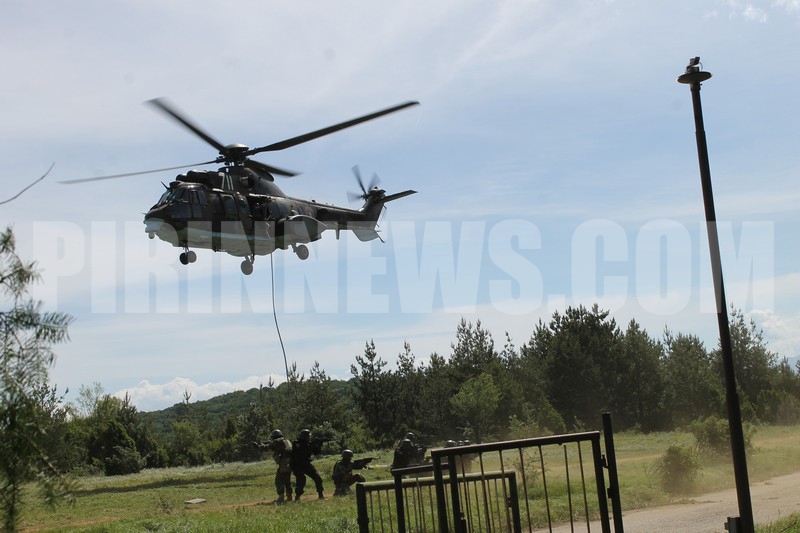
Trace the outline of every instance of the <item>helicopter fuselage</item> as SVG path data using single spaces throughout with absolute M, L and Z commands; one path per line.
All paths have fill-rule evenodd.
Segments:
M 182 264 L 193 262 L 195 256 L 189 248 L 208 249 L 246 258 L 241 269 L 247 274 L 256 255 L 267 255 L 278 249 L 292 248 L 302 260 L 308 257 L 308 250 L 304 245 L 319 239 L 325 230 L 334 230 L 338 237 L 341 229 L 353 231 L 361 241 L 379 238 L 375 228 L 386 198 L 384 191 L 376 187 L 368 194 L 363 207 L 357 210 L 287 196 L 269 179 L 244 167 L 225 167 L 216 172 L 192 171 L 178 176 L 144 217 L 145 230 L 151 238 L 155 237 L 187 251 L 180 257 Z

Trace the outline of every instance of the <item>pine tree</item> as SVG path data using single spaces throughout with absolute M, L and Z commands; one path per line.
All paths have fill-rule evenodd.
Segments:
M 41 302 L 28 298 L 28 291 L 31 284 L 39 279 L 34 262 L 24 263 L 17 254 L 13 232 L 9 228 L 0 234 L 0 286 L 7 308 L 0 311 L 0 340 L 2 347 L 0 358 L 0 501 L 4 531 L 16 531 L 23 485 L 34 480 L 41 486 L 46 502 L 51 503 L 68 494 L 69 484 L 49 458 L 41 443 L 50 415 L 37 399 L 41 390 L 47 384 L 48 370 L 54 360 L 53 345 L 68 340 L 67 328 L 72 318 L 65 313 L 43 311 Z

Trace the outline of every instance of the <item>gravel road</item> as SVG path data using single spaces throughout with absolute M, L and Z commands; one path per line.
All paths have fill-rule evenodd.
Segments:
M 626 533 L 649 533 L 653 532 L 670 533 L 694 532 L 699 533 L 722 533 L 728 516 L 738 516 L 737 498 L 735 488 L 703 495 L 693 498 L 687 503 L 623 512 L 623 525 Z M 766 524 L 795 513 L 800 513 L 800 472 L 757 483 L 751 483 L 750 491 L 754 517 L 756 524 Z M 601 531 L 599 523 L 591 523 L 591 531 Z M 569 527 L 553 528 L 557 532 L 570 531 Z

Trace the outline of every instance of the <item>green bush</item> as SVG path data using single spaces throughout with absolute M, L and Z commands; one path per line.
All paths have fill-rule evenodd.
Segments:
M 104 468 L 106 475 L 125 475 L 140 472 L 144 467 L 146 461 L 143 459 L 135 448 L 129 448 L 121 446 L 114 446 L 113 453 L 104 459 Z
M 728 421 L 718 417 L 709 417 L 703 420 L 697 420 L 691 424 L 690 429 L 695 438 L 697 450 L 701 455 L 712 456 L 730 454 L 731 446 L 729 427 Z M 743 427 L 745 446 L 748 450 L 752 448 L 752 438 L 754 431 L 753 424 L 745 423 Z
M 688 492 L 691 489 L 701 467 L 700 462 L 697 457 L 696 452 L 689 447 L 675 444 L 669 446 L 663 456 L 658 460 L 654 466 L 654 471 L 660 478 L 662 488 L 667 492 L 672 494 Z

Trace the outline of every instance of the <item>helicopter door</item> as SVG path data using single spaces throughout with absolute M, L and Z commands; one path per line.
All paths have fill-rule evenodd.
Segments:
M 202 219 L 203 217 L 205 208 L 208 203 L 207 197 L 204 191 L 200 190 L 191 190 L 190 202 L 192 214 L 192 218 L 197 219 Z
M 241 195 L 237 194 L 236 198 L 239 210 L 240 219 L 242 223 L 244 229 L 247 234 L 252 234 L 253 228 L 253 222 L 249 206 L 246 199 Z
M 227 194 L 221 195 L 224 214 L 225 220 L 229 220 L 234 221 L 239 219 L 238 213 L 236 208 L 236 204 L 234 199 L 231 195 Z

